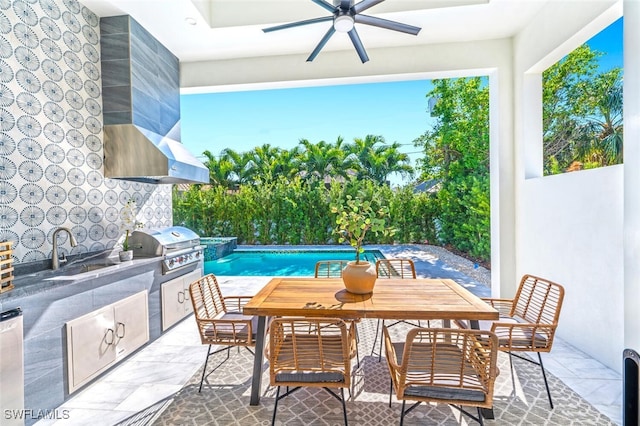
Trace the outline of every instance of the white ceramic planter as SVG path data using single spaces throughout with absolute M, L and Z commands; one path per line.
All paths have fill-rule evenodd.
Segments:
M 133 258 L 133 250 L 130 250 L 126 251 L 120 251 L 119 253 L 119 257 L 120 261 L 124 262 L 125 261 L 131 261 Z

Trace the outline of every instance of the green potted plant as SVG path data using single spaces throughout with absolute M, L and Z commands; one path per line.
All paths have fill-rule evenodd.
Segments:
M 385 206 L 375 210 L 371 200 L 366 200 L 362 193 L 357 198 L 347 194 L 345 204 L 336 204 L 331 206 L 332 213 L 336 214 L 336 228 L 332 231 L 338 235 L 338 243 L 348 242 L 355 250 L 355 261 L 348 263 L 342 274 L 346 289 L 351 293 L 362 294 L 372 293 L 376 278 L 375 266 L 369 262 L 360 260 L 360 256 L 364 251 L 363 245 L 367 234 L 389 236 L 395 233 L 394 229 L 386 226 L 386 220 L 389 214 L 389 209 Z

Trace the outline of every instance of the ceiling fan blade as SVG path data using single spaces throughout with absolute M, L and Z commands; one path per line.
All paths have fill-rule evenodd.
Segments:
M 354 27 L 348 34 L 360 58 L 363 63 L 368 62 L 369 58 L 366 52 L 358 34 Z
M 370 8 L 384 1 L 385 0 L 363 0 L 353 6 L 353 12 L 357 14 Z
M 326 44 L 331 37 L 335 32 L 335 30 L 333 26 L 331 26 L 327 32 L 307 59 L 307 62 L 312 62 Z
M 332 13 L 336 11 L 337 9 L 337 7 L 330 3 L 324 0 L 312 0 L 313 2 L 327 10 Z
M 272 27 L 262 29 L 262 31 L 266 33 L 300 26 L 312 24 L 316 23 L 329 21 L 333 21 L 334 17 L 332 16 L 323 17 L 315 18 L 307 20 L 293 22 Z
M 378 27 L 392 30 L 410 34 L 417 35 L 421 29 L 421 28 L 399 22 L 393 21 L 371 16 L 358 14 L 354 18 L 354 22 Z

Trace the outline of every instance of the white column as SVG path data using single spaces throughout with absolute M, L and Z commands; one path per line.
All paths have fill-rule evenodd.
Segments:
M 624 335 L 624 343 L 626 347 L 640 351 L 640 172 L 640 0 L 625 0 L 623 4 L 624 10 L 624 189 L 624 293 L 625 307 L 624 322 L 625 326 Z
M 517 283 L 516 270 L 516 208 L 514 160 L 514 104 L 513 61 L 509 61 L 509 65 L 504 64 L 496 71 L 490 74 L 490 181 L 491 200 L 491 236 L 492 296 L 510 297 L 514 295 Z

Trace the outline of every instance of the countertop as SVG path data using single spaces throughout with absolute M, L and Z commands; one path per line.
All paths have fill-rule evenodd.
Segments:
M 26 274 L 16 275 L 13 281 L 14 288 L 0 295 L 0 305 L 4 304 L 9 301 L 66 286 L 82 283 L 103 281 L 104 279 L 117 280 L 139 270 L 143 271 L 160 265 L 162 257 L 149 257 L 135 258 L 130 261 L 121 262 L 117 256 L 98 255 L 72 261 L 56 270 L 49 269 Z

